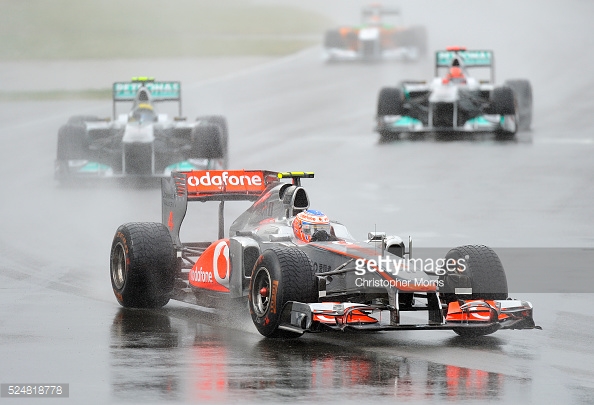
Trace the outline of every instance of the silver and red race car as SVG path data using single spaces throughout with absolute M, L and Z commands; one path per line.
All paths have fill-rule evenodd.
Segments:
M 94 116 L 73 116 L 59 129 L 55 167 L 55 178 L 61 182 L 111 178 L 120 178 L 137 180 L 144 182 L 152 178 L 159 179 L 170 175 L 172 171 L 199 169 L 226 169 L 228 159 L 228 137 L 227 122 L 224 116 L 203 116 L 188 122 L 181 114 L 181 83 L 176 81 L 159 81 L 146 77 L 138 77 L 129 82 L 117 82 L 113 84 L 113 119 Z M 157 105 L 165 102 L 177 102 L 178 115 L 174 117 L 157 111 Z M 117 114 L 116 105 L 126 103 L 133 105 L 129 113 Z
M 385 87 L 380 90 L 377 107 L 377 129 L 383 140 L 396 139 L 403 133 L 469 133 L 492 132 L 504 138 L 513 138 L 518 130 L 529 130 L 532 122 L 532 88 L 530 82 L 524 79 L 507 80 L 500 86 L 495 85 L 494 62 L 493 52 L 489 50 L 468 50 L 463 47 L 450 47 L 445 50 L 437 51 L 435 57 L 435 78 L 431 81 L 405 80 L 395 87 Z M 470 75 L 471 70 L 478 76 Z
M 158 223 L 125 223 L 118 228 L 113 239 L 110 256 L 110 275 L 113 292 L 123 307 L 152 308 L 164 306 L 171 299 L 212 307 L 245 308 L 246 297 L 253 322 L 260 333 L 268 337 L 297 337 L 306 332 L 338 331 L 419 330 L 451 330 L 463 336 L 485 335 L 501 329 L 535 329 L 530 302 L 509 298 L 505 272 L 496 253 L 484 245 L 467 245 L 452 249 L 442 258 L 413 258 L 411 238 L 406 245 L 401 238 L 371 231 L 366 241 L 356 241 L 343 225 L 310 208 L 310 201 L 301 179 L 314 177 L 312 172 L 275 172 L 259 170 L 202 171 L 176 172 L 162 180 L 162 221 Z M 181 242 L 180 230 L 189 202 L 209 202 L 218 202 L 219 233 L 215 241 Z M 225 236 L 224 207 L 228 201 L 252 201 L 252 205 L 234 221 Z

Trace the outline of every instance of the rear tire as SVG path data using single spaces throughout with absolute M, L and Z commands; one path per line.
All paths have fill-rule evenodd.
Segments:
M 506 86 L 496 87 L 493 91 L 491 95 L 491 104 L 489 110 L 489 114 L 510 115 L 516 115 L 516 101 L 514 93 L 511 88 Z
M 166 226 L 160 223 L 139 223 L 122 224 L 117 230 L 112 243 L 110 258 L 110 276 L 113 290 L 117 300 L 124 308 L 159 308 L 168 303 L 173 289 L 177 266 L 176 252 L 169 231 Z
M 519 79 L 507 80 L 503 85 L 511 88 L 515 95 L 517 103 L 519 120 L 518 126 L 520 130 L 530 130 L 532 122 L 533 102 L 532 88 L 529 80 Z
M 210 124 L 216 125 L 219 127 L 221 135 L 224 160 L 223 166 L 224 170 L 228 168 L 228 126 L 226 118 L 224 116 L 216 115 L 209 116 L 199 117 L 198 116 L 197 121 L 205 121 Z
M 221 129 L 218 125 L 208 122 L 204 124 L 200 124 L 193 129 L 191 136 L 192 147 L 190 154 L 190 158 L 205 159 L 225 159 L 226 155 L 224 145 Z
M 305 253 L 296 248 L 274 247 L 264 251 L 258 259 L 252 272 L 248 297 L 250 313 L 254 324 L 262 335 L 271 338 L 298 338 L 301 334 L 279 329 L 283 307 L 287 302 L 292 301 L 306 303 L 317 302 L 317 280 L 311 262 Z

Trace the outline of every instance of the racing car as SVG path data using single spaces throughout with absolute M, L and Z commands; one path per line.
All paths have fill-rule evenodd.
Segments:
M 505 271 L 496 253 L 485 245 L 465 245 L 450 250 L 445 257 L 429 266 L 429 259 L 413 258 L 411 238 L 407 246 L 401 238 L 380 232 L 370 232 L 366 241 L 356 241 L 344 225 L 311 208 L 309 198 L 300 180 L 314 177 L 313 172 L 274 172 L 263 170 L 205 170 L 172 173 L 171 177 L 162 179 L 162 221 L 125 223 L 118 228 L 113 239 L 110 254 L 110 279 L 116 299 L 123 307 L 160 308 L 173 299 L 204 306 L 249 309 L 254 325 L 263 336 L 274 338 L 294 338 L 308 332 L 338 331 L 421 330 L 451 330 L 463 336 L 485 335 L 501 329 L 535 329 L 530 302 L 509 298 Z M 214 240 L 195 242 L 181 242 L 180 230 L 189 202 L 209 202 L 218 202 L 219 222 L 218 237 Z M 249 201 L 253 204 L 233 221 L 225 236 L 224 207 L 228 201 Z M 411 323 L 403 314 L 420 313 L 421 320 Z
M 503 138 L 513 138 L 519 130 L 529 130 L 532 122 L 532 88 L 530 82 L 524 79 L 508 80 L 500 86 L 495 85 L 494 64 L 494 53 L 489 50 L 468 50 L 463 47 L 449 47 L 445 50 L 437 51 L 435 57 L 435 77 L 431 82 L 408 80 L 402 81 L 397 87 L 383 87 L 379 93 L 376 118 L 377 122 L 376 130 L 383 140 L 396 139 L 403 133 L 420 133 L 431 132 L 443 134 L 448 133 L 492 132 Z M 469 74 L 471 69 L 483 71 L 484 78 L 480 79 Z
M 421 26 L 406 27 L 401 25 L 386 23 L 384 17 L 389 16 L 400 16 L 400 10 L 373 4 L 362 9 L 361 25 L 355 26 L 346 26 L 326 31 L 324 39 L 324 59 L 329 62 L 340 61 L 370 61 L 393 60 L 415 60 L 426 53 L 426 47 L 427 37 L 425 28 Z
M 168 176 L 173 170 L 214 169 L 223 169 L 227 167 L 228 157 L 228 134 L 226 118 L 219 116 L 204 116 L 191 123 L 181 116 L 181 83 L 174 81 L 159 81 L 146 77 L 136 77 L 130 82 L 117 82 L 113 84 L 113 119 L 94 116 L 73 116 L 58 130 L 57 157 L 55 163 L 55 178 L 62 182 L 85 179 L 102 178 L 133 178 L 141 181 Z M 173 117 L 156 111 L 156 104 L 164 102 L 176 102 L 179 116 Z M 123 102 L 132 103 L 130 113 L 117 114 L 116 105 Z

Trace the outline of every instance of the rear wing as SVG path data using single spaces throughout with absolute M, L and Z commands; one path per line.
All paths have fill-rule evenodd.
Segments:
M 132 102 L 136 100 L 139 90 L 144 87 L 149 93 L 152 102 L 158 102 L 171 101 L 178 102 L 179 116 L 182 116 L 181 99 L 181 83 L 178 81 L 155 81 L 154 78 L 144 77 L 135 77 L 129 82 L 113 82 L 113 109 L 114 119 L 116 116 L 116 103 L 121 102 Z
M 439 68 L 450 68 L 456 58 L 463 68 L 470 68 L 485 67 L 490 69 L 491 77 L 491 81 L 494 82 L 494 55 L 492 50 L 466 50 L 465 48 L 453 47 L 445 50 L 437 51 L 435 55 L 435 76 L 439 76 Z
M 178 247 L 182 246 L 179 236 L 181 225 L 186 214 L 188 201 L 219 201 L 219 239 L 224 238 L 224 201 L 257 201 L 269 186 L 285 178 L 291 178 L 294 184 L 299 185 L 300 178 L 311 178 L 315 175 L 311 172 L 277 172 L 262 170 L 199 170 L 201 171 L 173 172 L 169 178 L 163 178 L 161 183 L 162 195 L 162 223 L 167 226 L 171 234 L 174 244 Z
M 384 16 L 398 16 L 401 14 L 400 9 L 396 8 L 384 7 L 380 5 L 373 5 L 362 8 L 361 15 L 361 22 L 364 24 L 379 24 Z
M 400 9 L 396 8 L 384 7 L 380 5 L 373 6 L 362 7 L 362 16 L 365 17 L 375 16 L 392 15 L 400 15 Z

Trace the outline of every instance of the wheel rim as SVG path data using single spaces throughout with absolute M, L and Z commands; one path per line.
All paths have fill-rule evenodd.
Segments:
M 255 313 L 258 317 L 263 317 L 267 313 L 270 306 L 271 286 L 271 280 L 270 275 L 267 269 L 263 267 L 258 269 L 253 281 L 252 294 L 252 306 Z
M 126 260 L 126 255 L 125 250 L 122 244 L 118 243 L 115 247 L 111 262 L 111 276 L 113 284 L 116 289 L 120 290 L 124 287 L 126 280 L 127 273 Z

